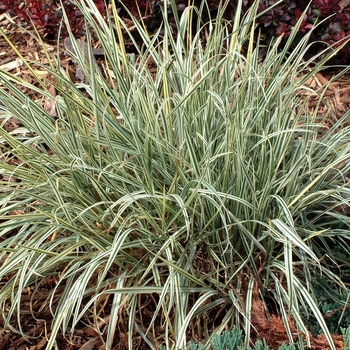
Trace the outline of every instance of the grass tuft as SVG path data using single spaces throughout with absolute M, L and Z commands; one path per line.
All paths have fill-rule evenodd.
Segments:
M 7 189 L 0 192 L 0 278 L 2 282 L 0 305 L 6 328 L 17 320 L 17 331 L 26 336 L 20 321 L 25 293 L 30 290 L 31 313 L 35 316 L 45 309 L 53 314 L 48 348 L 54 346 L 59 331 L 71 338 L 81 321 L 96 328 L 109 350 L 119 338 L 118 329 L 125 329 L 129 349 L 137 334 L 153 350 L 164 344 L 169 349 L 185 349 L 191 332 L 209 344 L 215 335 L 237 326 L 244 329 L 246 348 L 254 331 L 251 321 L 255 287 L 268 310 L 277 305 L 292 343 L 291 318 L 308 342 L 308 333 L 299 310 L 309 308 L 334 350 L 332 338 L 315 299 L 313 280 L 318 274 L 325 276 L 345 294 L 349 291 L 324 258 L 330 242 L 349 242 L 349 173 L 348 112 L 324 133 L 324 123 L 332 117 L 331 109 L 322 116 L 321 103 L 311 110 L 307 107 L 309 96 L 322 97 L 322 92 L 313 91 L 308 83 L 323 67 L 323 62 L 312 67 L 302 58 L 309 47 L 307 35 L 292 48 L 293 35 L 282 45 L 280 39 L 271 44 L 264 59 L 259 58 L 260 41 L 253 43 L 256 6 L 243 18 L 238 11 L 233 28 L 219 16 L 205 26 L 192 15 L 199 10 L 188 7 L 178 21 L 175 36 L 165 16 L 163 28 L 151 35 L 135 21 L 138 40 L 125 26 L 114 8 L 114 19 L 103 20 L 91 0 L 87 0 L 80 6 L 91 31 L 95 32 L 105 51 L 106 65 L 104 73 L 98 72 L 92 59 L 84 67 L 87 84 L 73 83 L 58 62 L 51 61 L 56 97 L 40 84 L 36 86 L 0 70 L 1 119 L 16 116 L 24 127 L 9 134 L 0 128 L 2 186 Z M 57 116 L 50 116 L 42 106 L 42 99 L 55 104 Z M 21 87 L 32 89 L 41 97 L 37 100 L 30 100 Z M 126 41 L 134 43 L 136 54 L 127 54 Z M 324 51 L 324 63 L 335 51 Z M 194 36 L 187 35 L 189 28 L 198 28 Z M 36 295 L 42 295 L 38 306 Z

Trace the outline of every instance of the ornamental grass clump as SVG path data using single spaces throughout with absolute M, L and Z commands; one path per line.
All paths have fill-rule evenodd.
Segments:
M 310 86 L 310 81 L 334 52 L 330 50 L 319 54 L 319 64 L 311 65 L 316 58 L 305 61 L 303 57 L 308 48 L 307 36 L 292 47 L 294 31 L 282 48 L 278 40 L 268 48 L 265 59 L 259 58 L 259 36 L 254 32 L 257 3 L 242 17 L 238 7 L 233 24 L 217 18 L 202 26 L 199 9 L 187 7 L 180 18 L 175 16 L 175 33 L 167 21 L 167 10 L 177 5 L 166 0 L 163 27 L 151 36 L 138 21 L 131 33 L 113 8 L 113 15 L 106 21 L 100 16 L 92 0 L 86 0 L 80 7 L 88 27 L 89 61 L 77 50 L 75 58 L 86 76 L 87 83 L 73 83 L 59 61 L 48 57 L 56 94 L 52 94 L 38 75 L 38 84 L 33 85 L 9 73 L 0 71 L 0 111 L 3 122 L 14 115 L 24 126 L 9 133 L 1 129 L 0 254 L 0 304 L 4 325 L 26 336 L 21 324 L 22 311 L 30 302 L 30 313 L 39 320 L 43 312 L 52 314 L 52 323 L 48 324 L 48 349 L 55 346 L 57 334 L 62 333 L 70 340 L 81 323 L 95 328 L 107 350 L 123 340 L 131 350 L 138 339 L 151 348 L 184 349 L 194 335 L 208 345 L 216 334 L 236 326 L 243 329 L 246 349 L 255 333 L 256 303 L 264 303 L 266 309 L 282 317 L 289 341 L 310 342 L 309 334 L 300 315 L 300 306 L 307 307 L 317 320 L 333 350 L 334 344 L 313 294 L 313 278 L 320 273 L 345 294 L 349 290 L 324 259 L 330 241 L 348 243 L 350 220 L 348 216 L 349 128 L 345 123 L 348 113 L 324 132 L 324 123 L 333 118 L 331 109 L 321 112 L 323 90 L 316 93 Z M 105 64 L 99 72 L 92 56 L 90 35 L 94 31 L 105 51 Z M 43 107 L 43 100 L 55 105 L 56 117 L 49 114 Z M 40 99 L 30 100 L 22 87 L 33 90 Z M 308 99 L 317 96 L 320 102 L 309 110 Z M 127 53 L 127 45 L 132 40 L 135 53 Z M 299 330 L 293 333 L 291 323 Z

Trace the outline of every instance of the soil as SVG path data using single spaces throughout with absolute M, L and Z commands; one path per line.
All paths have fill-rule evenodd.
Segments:
M 32 62 L 36 73 L 50 81 L 49 72 L 43 67 L 36 64 L 39 63 L 44 65 L 48 63 L 47 54 L 52 58 L 60 58 L 62 67 L 70 72 L 73 80 L 75 75 L 75 68 L 70 57 L 64 55 L 63 43 L 57 44 L 57 41 L 44 41 L 45 49 L 39 44 L 27 33 L 12 23 L 10 19 L 3 14 L 0 18 L 0 26 L 4 29 L 10 40 L 25 59 Z M 19 334 L 6 327 L 0 335 L 0 350 L 39 350 L 45 348 L 52 318 L 51 313 L 46 309 L 39 312 L 35 318 L 30 314 L 30 291 L 23 298 L 23 311 L 21 315 L 21 325 L 28 338 L 24 338 Z M 271 349 L 277 349 L 282 342 L 288 342 L 286 331 L 281 318 L 276 315 L 268 315 L 260 298 L 256 285 L 253 296 L 252 323 L 257 332 L 251 336 L 257 339 L 266 339 Z M 326 104 L 324 104 L 325 111 L 330 108 L 334 111 L 334 119 L 341 117 L 348 111 L 350 102 L 350 74 L 345 74 L 339 79 L 329 84 L 325 97 Z M 85 350 L 104 349 L 104 345 L 97 332 L 92 327 L 82 323 L 80 328 L 76 329 L 70 341 L 62 334 L 58 335 L 57 342 L 60 350 L 80 349 Z M 22 77 L 30 83 L 34 83 L 33 76 L 4 38 L 0 35 L 0 69 Z M 315 88 L 325 86 L 340 70 L 333 67 L 317 75 L 310 85 Z M 323 335 L 315 338 L 310 335 L 313 349 L 317 350 L 330 349 L 327 341 Z M 127 349 L 126 341 L 127 337 L 126 331 L 121 328 L 113 349 Z M 38 292 L 37 301 L 43 303 L 53 281 L 48 280 L 46 285 Z M 13 117 L 3 126 L 8 132 L 20 127 L 20 121 Z M 337 349 L 343 349 L 342 336 L 335 335 L 334 339 Z M 136 341 L 134 349 L 148 349 L 147 345 Z M 49 113 L 55 114 L 55 107 L 47 103 L 45 107 Z M 26 92 L 30 98 L 36 98 L 35 93 L 27 88 Z M 292 321 L 290 321 L 290 327 L 297 336 L 297 331 Z M 316 103 L 316 99 L 310 99 L 310 108 L 312 109 Z M 327 129 L 335 120 L 330 120 L 324 125 Z M 0 317 L 0 325 L 2 329 L 5 323 Z M 106 299 L 106 310 L 111 301 Z M 55 93 L 52 86 L 48 86 L 53 94 Z M 57 45 L 61 53 L 57 56 Z

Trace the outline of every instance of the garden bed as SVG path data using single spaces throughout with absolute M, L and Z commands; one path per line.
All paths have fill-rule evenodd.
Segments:
M 0 342 L 0 349 L 22 349 L 39 350 L 45 348 L 52 323 L 52 315 L 48 306 L 48 296 L 56 286 L 57 276 L 50 276 L 41 282 L 39 288 L 28 288 L 22 292 L 20 322 L 23 332 L 28 336 L 28 340 L 9 329 L 5 331 Z M 74 81 L 77 67 L 70 56 L 64 54 L 65 50 L 61 42 L 57 55 L 57 41 L 44 42 L 47 52 L 30 36 L 3 16 L 0 23 L 13 44 L 21 53 L 26 60 L 31 62 L 36 74 L 42 78 L 53 97 L 60 94 L 55 89 L 51 73 L 42 66 L 48 64 L 46 53 L 52 58 L 59 60 L 62 68 L 70 72 L 70 76 Z M 336 123 L 337 119 L 342 117 L 349 107 L 350 101 L 350 73 L 343 75 L 338 79 L 329 83 L 338 72 L 337 68 L 330 68 L 317 74 L 308 84 L 312 88 L 316 89 L 329 85 L 323 97 L 324 101 L 319 108 L 318 99 L 313 96 L 309 101 L 309 108 L 311 112 L 316 107 L 325 114 L 332 108 L 331 117 L 324 122 L 325 133 Z M 288 337 L 282 319 L 278 313 L 268 312 L 260 297 L 256 282 L 252 294 L 251 321 L 255 329 L 252 335 L 252 339 L 266 339 L 271 349 L 276 349 L 284 342 L 288 342 Z M 77 349 L 88 350 L 97 349 L 101 350 L 105 348 L 98 331 L 94 329 L 93 322 L 89 316 L 84 316 L 76 328 L 69 342 L 61 332 L 57 334 L 56 340 L 60 350 Z M 29 83 L 38 84 L 29 68 L 20 61 L 4 38 L 0 36 L 0 68 L 17 76 Z M 152 294 L 140 296 L 139 305 L 141 311 L 135 316 L 147 328 L 157 304 Z M 113 349 L 128 349 L 127 317 L 126 312 L 116 325 L 117 329 Z M 113 301 L 109 296 L 104 296 L 99 302 L 101 306 L 100 313 L 101 328 L 108 323 Z M 310 334 L 312 347 L 316 350 L 329 349 L 327 339 L 323 336 L 314 336 Z M 6 131 L 11 132 L 23 126 L 18 118 L 14 117 L 6 122 L 3 127 Z M 161 321 L 156 321 L 153 326 L 154 343 L 163 341 Z M 43 100 L 42 104 L 45 111 L 52 117 L 56 117 L 56 107 L 52 100 Z M 134 349 L 149 349 L 149 347 L 135 331 Z M 21 87 L 23 92 L 31 99 L 37 100 L 43 97 L 33 90 Z M 343 349 L 342 335 L 334 335 L 333 339 L 337 349 Z M 64 290 L 62 284 L 56 291 L 55 296 L 57 301 Z M 89 281 L 87 288 L 93 287 L 98 277 Z M 135 252 L 135 257 L 141 260 L 144 251 Z M 298 332 L 291 320 L 290 327 L 297 337 Z M 198 259 L 204 259 L 200 262 L 205 266 L 207 257 L 198 255 Z M 102 68 L 104 58 L 100 57 L 97 62 Z M 196 338 L 196 328 L 192 327 L 192 338 Z M 248 286 L 240 291 L 243 295 L 248 290 Z M 19 321 L 13 318 L 13 329 Z M 32 310 L 36 311 L 36 319 L 31 316 Z M 204 341 L 197 333 L 197 341 Z M 211 316 L 214 320 L 217 316 L 211 311 Z M 14 215 L 22 215 L 17 210 Z M 1 328 L 5 324 L 0 320 Z M 100 44 L 96 40 L 95 47 Z M 49 154 L 51 149 L 46 149 Z M 87 298 L 84 303 L 88 302 Z

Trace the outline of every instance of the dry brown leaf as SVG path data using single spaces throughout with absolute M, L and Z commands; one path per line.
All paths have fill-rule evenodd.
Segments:
M 47 97 L 44 101 L 43 107 L 44 109 L 50 116 L 55 117 L 57 116 L 56 105 L 56 101 L 53 99 L 47 99 Z M 49 88 L 49 91 L 52 97 L 55 97 L 56 95 L 56 91 L 53 85 L 52 84 Z

